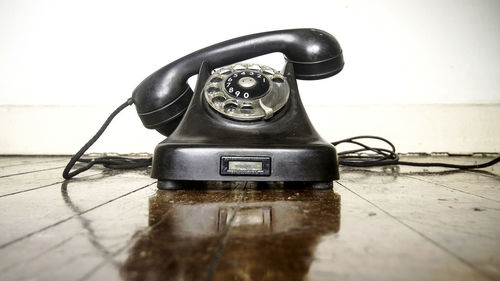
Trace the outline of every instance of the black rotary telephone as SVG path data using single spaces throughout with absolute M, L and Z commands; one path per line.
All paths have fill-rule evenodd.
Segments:
M 152 162 L 152 177 L 157 178 L 159 189 L 175 189 L 195 187 L 197 183 L 232 182 L 247 181 L 298 185 L 316 188 L 332 188 L 332 181 L 339 178 L 337 153 L 333 145 L 323 140 L 314 129 L 300 100 L 296 79 L 311 80 L 327 78 L 340 72 L 344 64 L 342 51 L 336 39 L 326 32 L 316 29 L 291 29 L 254 34 L 233 39 L 210 46 L 187 55 L 161 68 L 142 81 L 134 91 L 133 96 L 113 112 L 95 136 L 74 155 L 63 172 L 63 178 L 69 179 L 98 163 L 110 168 L 131 168 L 151 165 L 151 159 L 135 159 L 107 156 L 94 159 L 80 158 L 84 153 L 100 136 L 115 116 L 128 105 L 135 104 L 139 116 L 146 128 L 155 129 L 168 138 L 157 145 Z M 266 66 L 237 62 L 273 52 L 282 52 L 287 62 L 281 72 Z M 198 78 L 194 93 L 187 82 L 188 78 L 197 74 Z M 77 161 L 88 162 L 86 166 L 70 171 Z
M 358 136 L 330 143 L 323 140 L 314 129 L 304 109 L 299 96 L 296 79 L 311 80 L 327 78 L 341 71 L 344 64 L 341 48 L 335 38 L 326 32 L 316 29 L 291 29 L 254 34 L 233 39 L 204 48 L 179 59 L 156 71 L 139 84 L 132 97 L 114 111 L 98 131 L 70 160 L 63 172 L 63 178 L 69 179 L 99 163 L 111 169 L 127 169 L 152 165 L 152 177 L 158 178 L 158 189 L 194 188 L 199 183 L 207 184 L 225 182 L 260 182 L 317 188 L 331 188 L 333 180 L 339 179 L 339 164 L 348 166 L 363 167 L 394 165 L 472 169 L 484 168 L 500 162 L 500 157 L 482 164 L 464 165 L 449 163 L 428 163 L 401 161 L 393 144 L 384 138 L 373 136 Z M 81 158 L 85 152 L 100 136 L 115 116 L 123 109 L 133 103 L 145 127 L 157 130 L 168 138 L 156 146 L 153 158 L 142 159 L 108 156 L 93 159 Z M 267 66 L 237 62 L 273 52 L 282 52 L 287 62 L 282 71 L 277 71 Z M 383 142 L 391 148 L 375 148 L 362 143 L 359 139 L 375 139 Z M 361 148 L 336 153 L 334 145 L 348 143 Z M 186 80 L 197 73 L 198 79 L 193 93 Z M 76 162 L 87 162 L 85 166 L 70 171 Z
M 318 188 L 330 188 L 333 180 L 338 179 L 338 164 L 336 151 L 333 145 L 323 140 L 314 129 L 300 100 L 296 79 L 313 80 L 326 78 L 336 74 L 342 70 L 344 63 L 340 46 L 334 37 L 326 32 L 315 29 L 292 29 L 254 34 L 225 41 L 194 52 L 167 65 L 147 77 L 135 90 L 132 98 L 138 113 L 145 127 L 155 129 L 169 138 L 157 145 L 153 159 L 152 177 L 157 178 L 159 189 L 175 189 L 201 182 L 224 181 L 243 181 L 305 183 Z M 236 63 L 243 60 L 274 52 L 284 53 L 287 62 L 282 72 L 263 65 Z M 194 94 L 187 82 L 187 78 L 199 73 Z

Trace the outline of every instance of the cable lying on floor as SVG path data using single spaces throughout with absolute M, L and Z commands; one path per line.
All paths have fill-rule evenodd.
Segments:
M 421 166 L 422 167 L 440 167 L 462 169 L 475 169 L 484 168 L 500 162 L 500 156 L 486 163 L 470 165 L 460 165 L 448 163 L 428 163 L 400 161 L 394 145 L 389 141 L 380 137 L 366 135 L 368 136 L 358 136 L 333 142 L 332 145 L 337 146 L 344 144 L 350 144 L 358 146 L 360 148 L 337 152 L 340 165 L 356 167 L 369 167 L 393 165 Z M 88 158 L 81 158 L 86 151 L 92 146 L 103 133 L 117 114 L 121 112 L 124 108 L 133 104 L 133 101 L 130 97 L 128 100 L 113 111 L 98 131 L 69 161 L 63 172 L 63 178 L 69 179 L 89 169 L 96 164 L 102 164 L 104 167 L 112 169 L 132 169 L 136 168 L 147 167 L 152 164 L 152 158 L 136 158 L 112 156 L 107 156 L 90 159 Z M 388 145 L 391 149 L 372 147 L 367 145 L 359 141 L 361 139 L 373 139 L 381 141 Z M 74 171 L 70 171 L 77 162 L 88 163 L 84 166 L 79 168 Z
M 96 164 L 102 164 L 104 167 L 112 169 L 129 169 L 147 167 L 152 164 L 152 158 L 132 158 L 126 157 L 106 156 L 93 159 L 85 158 L 81 158 L 86 151 L 92 146 L 103 133 L 117 114 L 121 112 L 125 108 L 133 104 L 133 101 L 130 97 L 128 100 L 112 112 L 98 131 L 69 161 L 63 172 L 63 179 L 69 179 L 89 169 Z M 71 170 L 76 163 L 79 162 L 87 163 L 88 164 L 71 172 Z
M 356 167 L 368 167 L 394 165 L 418 166 L 423 167 L 440 167 L 462 169 L 475 169 L 484 168 L 500 162 L 500 156 L 494 159 L 485 163 L 468 165 L 461 165 L 448 163 L 430 162 L 417 162 L 401 161 L 398 154 L 396 152 L 395 146 L 389 141 L 381 137 L 365 135 L 367 136 L 358 136 L 349 138 L 334 142 L 331 145 L 338 146 L 341 144 L 351 144 L 359 146 L 360 148 L 338 152 L 339 163 L 340 165 Z M 367 145 L 359 141 L 362 139 L 373 139 L 382 141 L 390 147 L 390 149 L 373 147 Z

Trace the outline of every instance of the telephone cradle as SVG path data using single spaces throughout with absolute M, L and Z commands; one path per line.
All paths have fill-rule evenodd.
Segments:
M 278 184 L 291 187 L 332 188 L 332 181 L 339 178 L 337 153 L 334 146 L 322 139 L 311 124 L 300 98 L 296 79 L 314 80 L 333 76 L 342 70 L 344 64 L 341 49 L 335 38 L 326 32 L 315 29 L 292 29 L 255 34 L 233 39 L 202 49 L 184 57 L 160 69 L 144 80 L 135 90 L 133 97 L 139 115 L 145 127 L 156 129 L 168 138 L 157 145 L 153 156 L 152 177 L 158 179 L 158 189 L 172 189 L 195 188 L 201 185 L 220 182 L 253 182 Z M 277 71 L 267 66 L 237 62 L 272 52 L 283 52 L 287 61 L 282 71 Z M 194 93 L 185 81 L 196 73 L 198 77 Z

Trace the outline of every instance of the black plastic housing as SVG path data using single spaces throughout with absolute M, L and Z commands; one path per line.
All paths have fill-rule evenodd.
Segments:
M 158 187 L 162 189 L 173 189 L 182 188 L 182 182 L 231 181 L 285 182 L 306 182 L 312 185 L 327 188 L 331 187 L 332 181 L 339 178 L 337 154 L 334 146 L 322 139 L 314 129 L 307 115 L 300 99 L 292 63 L 287 63 L 283 73 L 290 85 L 290 97 L 285 107 L 269 120 L 252 122 L 230 120 L 211 109 L 204 100 L 203 87 L 210 74 L 211 69 L 208 63 L 202 63 L 194 95 L 184 117 L 175 131 L 165 140 L 157 145 L 153 159 L 152 177 L 158 178 Z M 270 175 L 258 174 L 235 175 L 221 173 L 221 163 L 224 157 L 247 157 L 270 159 Z

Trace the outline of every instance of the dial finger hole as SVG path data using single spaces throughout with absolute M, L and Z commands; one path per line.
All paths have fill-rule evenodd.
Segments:
M 274 70 L 266 66 L 261 66 L 262 72 L 267 75 L 273 75 L 275 74 Z
M 241 108 L 241 112 L 245 114 L 251 114 L 253 112 L 254 108 L 252 105 L 243 105 Z
M 219 104 L 223 103 L 226 99 L 225 97 L 221 96 L 216 96 L 212 98 L 211 101 L 215 104 Z
M 222 78 L 218 77 L 215 77 L 211 79 L 210 82 L 213 83 L 217 83 L 222 81 Z
M 217 92 L 218 92 L 222 91 L 217 87 L 209 87 L 207 90 L 207 91 L 209 94 L 213 94 Z
M 280 77 L 273 77 L 272 80 L 273 82 L 278 83 L 282 83 L 285 81 Z
M 234 112 L 238 107 L 238 105 L 237 104 L 232 102 L 228 102 L 228 103 L 224 105 L 224 111 L 227 112 Z
M 259 71 L 261 69 L 259 65 L 250 65 L 248 68 L 248 69 L 256 71 Z
M 237 65 L 233 67 L 235 71 L 236 70 L 244 70 L 247 68 L 243 65 Z

